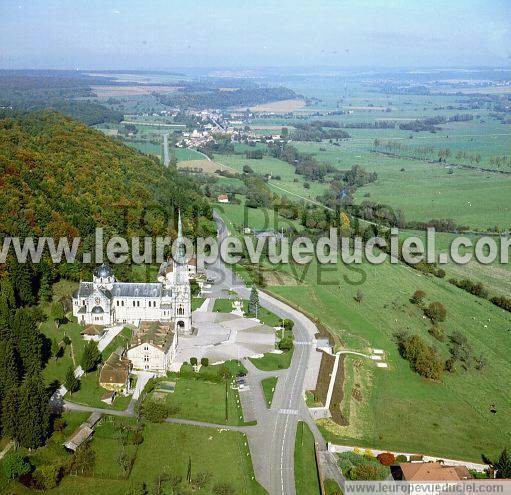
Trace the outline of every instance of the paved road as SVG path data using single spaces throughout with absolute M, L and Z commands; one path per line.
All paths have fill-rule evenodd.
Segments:
M 272 374 L 250 367 L 247 379 L 252 390 L 254 407 L 258 423 L 257 434 L 247 433 L 256 477 L 271 495 L 295 495 L 294 462 L 294 445 L 298 420 L 306 420 L 308 424 L 313 423 L 303 398 L 305 376 L 307 372 L 317 372 L 317 368 L 310 366 L 315 348 L 315 334 L 319 331 L 313 322 L 295 309 L 265 293 L 259 291 L 260 304 L 280 317 L 292 319 L 295 323 L 294 328 L 294 340 L 301 343 L 295 347 L 289 370 L 273 374 L 279 376 L 271 408 L 267 409 L 260 388 L 260 380 Z M 250 291 L 245 285 L 221 260 L 217 260 L 207 271 L 208 276 L 216 280 L 210 297 L 225 297 L 225 290 L 233 289 L 244 298 L 248 298 Z M 228 235 L 227 229 L 219 216 L 215 214 L 220 242 Z M 317 442 L 324 448 L 324 441 L 314 424 L 313 432 Z
M 169 153 L 168 142 L 168 133 L 163 134 L 163 152 L 164 156 L 163 161 L 165 167 L 168 167 L 170 163 Z
M 229 426 L 168 417 L 167 422 L 172 423 L 233 430 L 245 433 L 248 440 L 256 477 L 260 484 L 267 489 L 270 495 L 295 495 L 294 462 L 294 446 L 298 421 L 305 421 L 309 426 L 320 449 L 325 451 L 325 443 L 305 404 L 303 396 L 305 375 L 318 372 L 317 367 L 312 365 L 315 348 L 315 334 L 319 331 L 313 322 L 295 309 L 265 293 L 259 292 L 260 304 L 280 317 L 292 319 L 295 323 L 294 327 L 295 347 L 290 366 L 287 370 L 268 372 L 259 370 L 246 359 L 243 364 L 248 368 L 247 382 L 250 388 L 253 411 L 257 421 L 256 426 Z M 218 259 L 207 271 L 208 276 L 215 280 L 209 298 L 226 297 L 226 290 L 235 289 L 242 298 L 249 298 L 250 290 Z M 130 416 L 134 414 L 132 406 L 124 411 L 87 407 L 65 401 L 65 407 L 69 410 L 96 412 L 120 416 Z M 271 407 L 267 408 L 261 386 L 261 380 L 269 376 L 279 376 Z M 219 217 L 215 216 L 220 239 L 226 238 L 227 234 L 225 226 Z M 335 460 L 330 465 L 332 473 L 336 472 Z M 330 462 L 327 455 L 324 462 Z M 330 469 L 324 469 L 329 473 Z

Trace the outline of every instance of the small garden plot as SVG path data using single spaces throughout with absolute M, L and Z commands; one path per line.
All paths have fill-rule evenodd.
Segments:
M 166 393 L 174 393 L 176 385 L 176 381 L 161 381 L 163 382 L 158 382 L 156 389 L 157 392 Z

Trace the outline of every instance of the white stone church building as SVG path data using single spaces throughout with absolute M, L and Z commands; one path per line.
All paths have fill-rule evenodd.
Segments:
M 79 288 L 73 296 L 73 314 L 81 325 L 98 325 L 103 326 L 116 324 L 129 323 L 138 326 L 141 321 L 156 321 L 172 323 L 175 330 L 182 334 L 190 334 L 192 330 L 191 321 L 191 302 L 190 279 L 188 263 L 184 260 L 171 260 L 161 266 L 157 283 L 139 283 L 119 282 L 115 279 L 112 268 L 104 264 L 95 269 L 92 282 L 81 282 Z M 181 228 L 181 220 L 179 219 L 178 237 L 182 239 Z

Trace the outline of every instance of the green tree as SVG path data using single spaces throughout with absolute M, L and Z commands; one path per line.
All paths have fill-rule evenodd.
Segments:
M 248 313 L 252 315 L 257 315 L 259 310 L 259 297 L 258 292 L 255 286 L 256 285 L 253 285 L 251 290 L 248 307 Z
M 52 316 L 56 326 L 58 328 L 65 317 L 65 312 L 63 304 L 59 301 L 57 301 L 52 304 L 51 310 Z
M 7 454 L 4 459 L 2 464 L 4 472 L 7 478 L 12 479 L 17 479 L 21 476 L 30 473 L 32 469 L 30 462 L 18 452 L 15 451 Z
M 90 340 L 85 344 L 81 360 L 81 366 L 84 372 L 87 373 L 95 370 L 101 361 L 101 354 L 98 349 L 97 342 Z
M 13 287 L 8 277 L 6 277 L 1 280 L 0 285 L 0 331 L 5 329 L 9 327 L 11 318 L 12 312 L 15 307 L 16 303 Z
M 64 385 L 67 390 L 72 394 L 78 390 L 80 386 L 80 382 L 78 378 L 76 377 L 72 366 L 70 366 L 67 371 L 65 377 Z
M 36 448 L 44 444 L 50 431 L 50 422 L 49 397 L 44 382 L 40 373 L 32 373 L 24 379 L 19 390 L 18 411 L 18 440 L 20 445 L 26 448 Z
M 506 479 L 511 478 L 511 456 L 505 447 L 497 460 L 493 461 L 487 457 L 483 455 L 483 461 L 491 466 L 495 470 L 497 479 Z
M 14 259 L 10 266 L 11 278 L 16 296 L 17 302 L 20 306 L 31 306 L 35 304 L 36 300 L 34 292 L 34 288 L 37 284 L 34 284 L 34 279 L 31 267 L 28 263 L 19 263 Z
M 6 391 L 10 389 L 18 386 L 20 374 L 18 366 L 18 361 L 15 349 L 11 339 L 7 338 L 0 342 L 0 400 L 4 396 Z
M 11 438 L 17 446 L 18 440 L 18 433 L 19 429 L 18 418 L 18 388 L 12 388 L 7 390 L 2 401 L 2 406 L 1 410 L 2 414 L 2 428 L 4 436 Z
M 80 445 L 75 451 L 73 457 L 71 461 L 71 471 L 77 474 L 83 475 L 92 473 L 95 464 L 96 458 L 96 454 L 91 445 L 90 441 L 86 441 L 86 442 Z
M 16 312 L 12 324 L 12 334 L 17 346 L 17 350 L 22 362 L 23 374 L 29 374 L 41 370 L 43 361 L 43 342 L 42 337 L 34 321 L 31 310 L 27 308 L 19 308 Z

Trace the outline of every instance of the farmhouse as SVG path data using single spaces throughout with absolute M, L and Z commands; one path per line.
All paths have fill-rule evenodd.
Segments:
M 123 350 L 121 349 L 112 353 L 102 367 L 100 372 L 99 381 L 100 386 L 109 391 L 118 393 L 129 394 L 129 383 L 130 363 L 127 357 L 123 355 Z
M 222 194 L 218 195 L 217 199 L 219 203 L 229 203 L 229 199 L 227 195 L 225 194 Z

